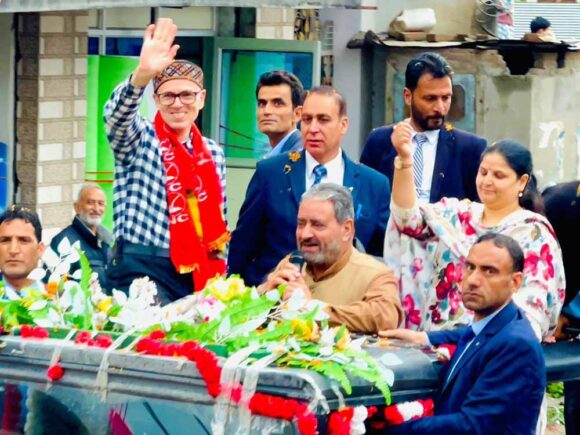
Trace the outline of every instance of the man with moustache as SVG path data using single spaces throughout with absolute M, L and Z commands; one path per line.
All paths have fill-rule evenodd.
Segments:
M 475 182 L 481 155 L 487 144 L 485 139 L 453 127 L 444 120 L 450 109 L 452 97 L 452 70 L 445 58 L 436 53 L 426 52 L 412 59 L 407 66 L 405 76 L 404 100 L 410 111 L 411 122 L 415 132 L 413 136 L 414 158 L 413 168 L 418 199 L 420 203 L 438 202 L 443 197 L 468 198 L 472 200 L 478 200 Z M 402 167 L 392 143 L 393 126 L 385 126 L 373 130 L 368 137 L 361 156 L 360 161 L 386 175 L 392 183 L 394 168 Z
M 106 277 L 106 268 L 112 257 L 111 246 L 113 242 L 113 237 L 110 231 L 101 224 L 106 208 L 106 196 L 101 187 L 95 183 L 86 183 L 80 189 L 74 207 L 76 214 L 71 224 L 53 237 L 50 246 L 53 251 L 58 252 L 59 243 L 65 238 L 72 244 L 78 241 L 81 249 L 87 257 L 93 272 L 97 273 L 101 287 L 108 288 Z M 72 265 L 68 273 L 72 274 L 81 267 L 78 261 Z
M 366 254 L 361 253 L 353 247 L 354 229 L 354 209 L 351 194 L 347 188 L 333 183 L 323 183 L 314 186 L 302 196 L 298 212 L 296 235 L 296 241 L 305 261 L 305 268 L 301 270 L 286 257 L 278 265 L 263 284 L 258 287 L 258 291 L 265 292 L 284 284 L 285 288 L 283 299 L 288 299 L 296 291 L 301 290 L 307 300 L 314 299 L 327 303 L 325 309 L 329 315 L 329 324 L 334 325 L 345 325 L 351 331 L 375 334 L 380 330 L 396 328 L 403 321 L 403 314 L 398 292 L 396 279 L 391 271 L 381 262 Z
M 305 93 L 302 83 L 295 75 L 289 72 L 276 70 L 262 74 L 259 79 L 256 89 L 258 127 L 260 131 L 268 137 L 271 149 L 264 157 L 267 158 L 293 151 L 299 151 L 302 147 L 300 131 L 296 127 L 299 120 Z
M 116 241 L 115 255 L 108 269 L 109 287 L 127 291 L 133 280 L 146 275 L 156 283 L 160 303 L 165 304 L 203 289 L 208 279 L 225 272 L 225 250 L 229 235 L 226 223 L 226 184 L 224 151 L 215 142 L 202 136 L 195 122 L 204 105 L 206 96 L 202 69 L 190 61 L 174 59 L 180 46 L 174 44 L 177 28 L 171 19 L 162 18 L 147 27 L 137 67 L 133 73 L 115 89 L 104 110 L 107 134 L 115 159 L 115 172 L 113 213 Z M 152 82 L 157 113 L 153 123 L 138 114 L 145 88 Z
M 20 299 L 20 291 L 24 288 L 35 288 L 44 292 L 44 286 L 42 282 L 29 278 L 30 273 L 36 268 L 45 250 L 45 245 L 41 242 L 42 228 L 37 214 L 29 209 L 13 205 L 6 209 L 0 216 L 0 270 L 1 274 L 0 299 L 15 300 Z
M 332 182 L 347 187 L 352 193 L 355 211 L 355 236 L 369 254 L 382 255 L 385 230 L 389 215 L 390 186 L 387 178 L 374 170 L 350 160 L 341 148 L 340 143 L 349 126 L 345 100 L 334 88 L 322 86 L 311 89 L 304 102 L 301 117 L 301 133 L 304 150 L 300 152 L 291 152 L 260 161 L 249 184 L 244 202 L 241 208 L 237 226 L 232 235 L 228 260 L 229 274 L 240 274 L 248 285 L 259 285 L 285 255 L 296 249 L 295 229 L 298 207 L 302 194 L 312 186 L 324 182 Z
M 416 434 L 465 433 L 486 434 L 493 433 L 534 434 L 546 385 L 546 376 L 543 352 L 536 336 L 524 313 L 510 299 L 521 285 L 523 277 L 524 254 L 517 242 L 509 236 L 493 233 L 487 233 L 479 238 L 472 247 L 466 260 L 462 285 L 462 297 L 465 307 L 474 311 L 474 321 L 471 326 L 428 333 L 403 329 L 381 332 L 382 336 L 400 339 L 422 345 L 434 345 L 449 344 L 457 346 L 450 362 L 442 371 L 442 384 L 435 402 L 435 415 L 388 428 L 388 434 Z

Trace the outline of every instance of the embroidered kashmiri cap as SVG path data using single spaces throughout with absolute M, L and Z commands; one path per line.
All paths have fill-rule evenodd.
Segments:
M 195 64 L 186 60 L 176 60 L 154 78 L 153 82 L 154 88 L 154 93 L 165 82 L 176 79 L 186 79 L 198 85 L 202 89 L 204 88 L 203 81 L 203 70 Z

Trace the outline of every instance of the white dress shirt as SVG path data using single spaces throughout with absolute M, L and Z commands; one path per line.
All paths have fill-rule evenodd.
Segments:
M 338 154 L 334 158 L 323 165 L 327 171 L 327 175 L 322 179 L 321 183 L 327 182 L 343 185 L 344 179 L 344 161 L 342 157 L 342 151 L 339 147 Z M 306 180 L 305 185 L 307 191 L 314 184 L 315 176 L 313 172 L 314 168 L 319 164 L 310 154 L 306 149 L 304 153 L 306 159 L 305 164 L 305 174 Z
M 423 175 L 422 179 L 421 192 L 418 192 L 417 198 L 419 203 L 429 203 L 430 194 L 434 168 L 438 142 L 440 130 L 427 130 L 422 133 L 427 137 L 428 141 L 423 144 Z M 413 152 L 414 153 L 417 146 L 414 136 L 419 132 L 414 132 L 412 140 Z

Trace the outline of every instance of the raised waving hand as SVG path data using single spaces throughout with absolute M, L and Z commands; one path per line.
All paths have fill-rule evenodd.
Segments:
M 146 30 L 140 55 L 139 64 L 132 76 L 131 83 L 137 86 L 146 86 L 148 82 L 165 69 L 175 59 L 179 46 L 174 43 L 177 30 L 177 26 L 173 23 L 172 19 L 166 18 L 160 18 L 156 24 L 149 25 Z

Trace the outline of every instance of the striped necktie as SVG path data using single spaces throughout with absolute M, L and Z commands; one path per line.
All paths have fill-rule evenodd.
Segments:
M 414 139 L 416 146 L 413 157 L 413 167 L 414 179 L 416 190 L 419 197 L 422 188 L 423 174 L 424 165 L 423 152 L 423 145 L 429 141 L 426 135 L 422 133 L 418 133 L 414 135 Z
M 315 177 L 313 185 L 314 186 L 320 183 L 324 177 L 326 177 L 327 173 L 327 169 L 322 165 L 320 164 L 316 166 L 315 166 L 313 170 L 313 173 Z

